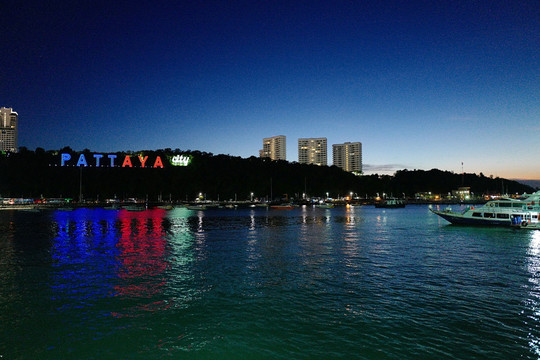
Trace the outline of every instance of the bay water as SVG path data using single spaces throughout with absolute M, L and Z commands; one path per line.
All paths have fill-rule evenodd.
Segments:
M 540 359 L 540 231 L 498 228 L 452 226 L 429 211 L 428 206 L 410 205 L 402 209 L 379 209 L 369 206 L 322 209 L 303 206 L 289 211 L 260 208 L 195 211 L 179 207 L 172 210 L 151 209 L 138 212 L 99 209 L 53 210 L 34 212 L 0 210 L 0 359 L 446 359 Z

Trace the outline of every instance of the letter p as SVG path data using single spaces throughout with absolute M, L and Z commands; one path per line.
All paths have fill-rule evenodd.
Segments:
M 71 159 L 71 155 L 68 153 L 62 153 L 61 156 L 61 166 L 65 166 L 65 162 L 70 160 Z

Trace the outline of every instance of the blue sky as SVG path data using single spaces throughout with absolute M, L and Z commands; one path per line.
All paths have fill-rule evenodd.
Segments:
M 464 2 L 410 1 L 365 2 L 347 1 L 158 1 L 147 2 L 53 1 L 45 3 L 8 0 L 0 6 L 4 19 L 11 19 L 0 31 L 5 50 L 0 58 L 0 106 L 13 107 L 20 119 L 19 145 L 31 148 L 59 149 L 64 146 L 101 152 L 144 149 L 175 148 L 206 151 L 244 157 L 257 156 L 264 136 L 287 135 L 287 160 L 296 162 L 298 137 L 327 137 L 331 164 L 331 145 L 348 141 L 362 141 L 365 172 L 392 173 L 399 169 L 440 169 L 458 172 L 465 171 L 510 178 L 540 179 L 540 61 L 540 3 L 533 1 L 468 1 Z

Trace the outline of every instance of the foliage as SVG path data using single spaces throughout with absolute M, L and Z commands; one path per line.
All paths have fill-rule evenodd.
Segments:
M 252 191 L 255 198 L 302 198 L 303 195 L 325 197 L 327 192 L 331 197 L 345 196 L 351 192 L 361 197 L 370 197 L 384 193 L 400 197 L 404 195 L 411 197 L 418 192 L 430 192 L 445 195 L 461 186 L 469 186 L 475 194 L 498 193 L 522 193 L 535 191 L 530 187 L 511 180 L 486 177 L 482 174 L 460 174 L 434 169 L 428 171 L 418 170 L 404 170 L 396 172 L 394 176 L 376 175 L 355 176 L 334 166 L 321 166 L 292 163 L 253 157 L 245 158 L 201 152 L 166 149 L 118 153 L 117 166 L 112 168 L 102 164 L 102 167 L 89 166 L 81 169 L 74 166 L 60 166 L 60 152 L 70 152 L 75 163 L 79 155 L 68 147 L 57 151 L 46 151 L 40 148 L 33 151 L 23 148 L 19 152 L 0 155 L 0 197 L 69 197 L 77 199 L 82 175 L 82 191 L 86 199 L 96 199 L 115 198 L 126 199 L 131 197 L 155 199 L 194 200 L 201 192 L 209 199 L 232 200 L 248 200 Z M 133 160 L 133 168 L 121 167 L 123 157 L 127 154 L 134 156 L 142 153 L 149 156 L 147 168 L 140 168 L 140 162 Z M 167 159 L 178 154 L 192 155 L 192 163 L 186 167 L 174 167 L 167 164 Z M 159 155 L 165 164 L 165 168 L 148 168 L 148 164 Z M 87 159 L 93 158 L 89 150 L 83 150 Z

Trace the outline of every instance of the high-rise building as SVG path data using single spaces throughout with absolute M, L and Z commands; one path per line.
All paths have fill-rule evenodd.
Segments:
M 17 152 L 18 146 L 17 147 L 18 119 L 18 114 L 11 109 L 13 108 L 8 108 L 2 107 L 0 110 L 0 151 Z
M 359 142 L 347 142 L 343 144 L 333 144 L 333 165 L 337 166 L 341 168 L 346 171 L 360 174 L 362 171 L 362 144 Z
M 272 137 L 263 139 L 263 149 L 259 151 L 260 157 L 264 157 L 269 158 L 273 160 L 286 160 L 286 136 L 282 135 Z
M 327 165 L 327 138 L 299 138 L 298 141 L 298 162 L 303 164 Z

